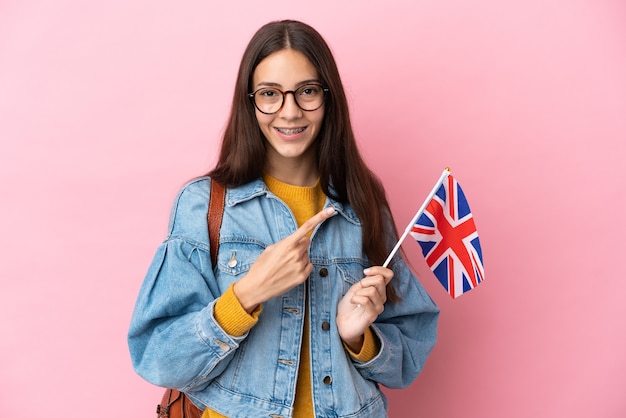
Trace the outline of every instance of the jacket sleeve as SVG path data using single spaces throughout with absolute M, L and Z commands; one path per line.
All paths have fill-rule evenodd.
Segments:
M 368 362 L 362 362 L 355 364 L 362 376 L 380 383 L 390 388 L 403 388 L 411 384 L 423 369 L 425 363 L 436 343 L 438 322 L 440 310 L 408 266 L 400 251 L 393 259 L 389 267 L 394 271 L 394 277 L 392 283 L 400 300 L 395 302 L 388 301 L 385 305 L 385 310 L 372 325 L 371 329 L 375 332 L 380 342 L 380 349 L 377 356 Z M 398 237 L 393 233 L 387 233 L 387 245 L 390 250 L 395 246 Z M 390 212 L 386 212 L 388 231 L 393 231 L 393 220 Z
M 401 300 L 397 302 L 387 302 L 384 311 L 371 326 L 380 341 L 381 347 L 377 356 L 368 362 L 357 363 L 356 367 L 365 378 L 378 382 L 389 388 L 403 388 L 411 384 L 421 371 L 436 342 L 439 309 L 402 259 L 398 259 L 393 265 L 394 277 L 394 286 Z
M 219 325 L 214 318 L 213 312 L 216 301 L 224 289 L 220 289 L 215 279 L 210 258 L 206 217 L 208 202 L 208 191 L 196 184 L 186 187 L 176 199 L 170 220 L 170 229 L 168 237 L 158 248 L 140 289 L 128 331 L 128 343 L 133 366 L 138 374 L 155 385 L 183 390 L 201 389 L 224 370 L 247 333 L 237 337 L 230 336 Z

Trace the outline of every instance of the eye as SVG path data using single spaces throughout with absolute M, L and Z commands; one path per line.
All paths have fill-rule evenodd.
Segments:
M 302 96 L 315 96 L 321 94 L 322 90 L 321 86 L 315 85 L 305 85 L 298 89 L 299 91 L 299 95 Z
M 273 89 L 265 89 L 261 90 L 257 93 L 260 97 L 265 98 L 275 98 L 279 96 L 280 94 L 279 92 Z

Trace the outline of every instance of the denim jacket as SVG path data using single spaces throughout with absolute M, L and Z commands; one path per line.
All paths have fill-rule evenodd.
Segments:
M 332 205 L 337 213 L 319 225 L 312 233 L 309 254 L 314 269 L 307 281 L 282 295 L 265 302 L 257 324 L 243 336 L 234 337 L 225 333 L 212 316 L 215 300 L 233 283 L 245 275 L 252 264 L 267 246 L 288 236 L 297 229 L 296 221 L 288 206 L 270 192 L 261 179 L 227 191 L 221 231 L 217 267 L 211 263 L 206 219 L 210 194 L 210 179 L 204 177 L 188 183 L 175 199 L 166 240 L 159 246 L 140 290 L 130 325 L 128 340 L 133 365 L 138 374 L 151 383 L 184 391 L 200 407 L 207 406 L 229 417 L 292 417 L 302 339 L 310 338 L 312 391 L 316 417 L 342 417 L 377 418 L 386 417 L 387 401 L 379 387 L 402 388 L 415 381 L 435 343 L 439 310 L 400 257 L 396 257 L 391 267 L 394 272 L 393 284 L 402 301 L 394 303 L 387 301 L 384 311 L 371 327 L 380 342 L 380 351 L 372 360 L 364 363 L 355 360 L 345 350 L 335 324 L 338 302 L 351 286 L 362 278 L 369 261 L 362 249 L 361 226 L 351 206 L 327 198 L 326 206 Z M 310 334 L 303 335 L 305 302 L 309 306 Z

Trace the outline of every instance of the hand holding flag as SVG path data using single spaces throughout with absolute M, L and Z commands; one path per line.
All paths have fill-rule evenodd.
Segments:
M 408 233 L 417 240 L 428 265 L 453 299 L 474 288 L 484 280 L 484 270 L 482 252 L 474 220 L 466 198 L 460 186 L 450 173 L 450 170 L 446 168 L 430 194 L 405 231 L 385 262 L 386 268 Z

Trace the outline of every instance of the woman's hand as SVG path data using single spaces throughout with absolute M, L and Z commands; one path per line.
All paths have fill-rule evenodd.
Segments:
M 296 231 L 291 235 L 276 243 L 267 247 L 253 264 L 247 274 L 235 284 L 233 289 L 243 308 L 250 313 L 260 304 L 289 290 L 304 282 L 312 271 L 313 267 L 309 260 L 308 249 L 310 243 L 309 234 L 318 224 L 335 214 L 334 208 L 330 207 L 321 211 L 309 219 Z
M 363 335 L 365 331 L 376 319 L 384 311 L 384 304 L 387 298 L 386 293 L 386 285 L 390 282 L 393 277 L 393 273 L 390 269 L 379 266 L 375 266 L 364 270 L 365 277 L 351 287 L 338 304 L 338 311 L 336 320 L 339 334 L 342 339 L 350 348 L 353 352 L 359 352 L 363 342 Z

